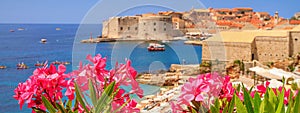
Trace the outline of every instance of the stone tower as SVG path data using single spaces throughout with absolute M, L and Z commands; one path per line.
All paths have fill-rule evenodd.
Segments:
M 278 11 L 276 11 L 274 17 L 274 24 L 277 24 L 279 21 L 279 15 Z

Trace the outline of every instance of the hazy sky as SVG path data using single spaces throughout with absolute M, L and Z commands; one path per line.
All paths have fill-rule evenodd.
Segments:
M 287 1 L 279 0 L 102 0 L 46 0 L 0 0 L 0 23 L 79 23 L 85 20 L 93 21 L 97 20 L 101 21 L 111 16 L 141 13 L 154 11 L 155 12 L 163 10 L 169 10 L 182 11 L 191 9 L 192 7 L 199 8 L 206 8 L 210 7 L 217 8 L 248 7 L 252 7 L 256 11 L 264 11 L 268 12 L 272 14 L 276 11 L 278 11 L 280 15 L 286 18 L 290 18 L 294 13 L 300 11 L 300 0 L 291 0 Z M 196 3 L 196 1 L 200 3 Z

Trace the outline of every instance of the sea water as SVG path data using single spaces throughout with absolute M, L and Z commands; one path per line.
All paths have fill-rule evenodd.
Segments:
M 9 112 L 30 112 L 30 110 L 25 103 L 22 110 L 19 109 L 18 101 L 13 98 L 14 93 L 13 90 L 17 87 L 18 83 L 23 82 L 30 76 L 36 67 L 34 65 L 37 61 L 41 62 L 46 61 L 50 62 L 59 61 L 64 61 L 71 62 L 71 64 L 67 66 L 67 72 L 71 72 L 79 64 L 73 64 L 74 60 L 74 55 L 81 54 L 79 51 L 74 52 L 74 46 L 79 45 L 87 47 L 82 50 L 83 51 L 92 45 L 96 47 L 92 54 L 101 54 L 102 56 L 107 58 L 107 70 L 112 68 L 116 61 L 124 63 L 126 58 L 132 61 L 132 66 L 139 72 L 153 72 L 156 70 L 167 70 L 171 64 L 195 64 L 201 61 L 201 46 L 190 46 L 184 45 L 183 41 L 173 41 L 166 44 L 166 50 L 162 52 L 148 52 L 147 49 L 148 43 L 146 42 L 133 41 L 129 42 L 126 41 L 122 42 L 108 42 L 97 44 L 82 44 L 79 42 L 74 42 L 75 37 L 89 38 L 91 34 L 88 32 L 78 32 L 78 27 L 81 25 L 73 24 L 0 24 L 0 65 L 6 65 L 7 69 L 0 69 L 0 113 Z M 160 87 L 146 85 L 140 85 L 144 90 L 145 94 L 156 94 Z M 21 70 L 17 70 L 15 65 L 22 61 L 29 66 L 29 69 Z M 94 38 L 101 34 L 101 30 L 95 32 L 93 27 L 102 27 L 98 25 L 94 25 L 90 30 Z M 43 38 L 47 39 L 47 43 L 43 44 L 39 42 Z M 84 59 L 79 59 L 86 63 L 88 62 Z M 82 52 L 82 57 L 87 55 Z M 24 30 L 18 30 L 18 28 L 24 28 Z M 61 30 L 56 30 L 56 28 L 61 28 Z M 10 32 L 10 30 L 14 30 L 16 32 Z M 89 28 L 84 30 L 89 31 Z

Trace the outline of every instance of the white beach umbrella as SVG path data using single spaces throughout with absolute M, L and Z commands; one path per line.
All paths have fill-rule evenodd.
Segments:
M 280 88 L 278 87 L 283 86 L 283 83 L 275 79 L 271 79 L 273 80 L 269 80 L 270 84 L 269 87 L 272 88 Z

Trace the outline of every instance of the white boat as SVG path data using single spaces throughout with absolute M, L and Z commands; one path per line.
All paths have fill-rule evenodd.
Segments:
M 57 31 L 61 30 L 61 28 L 56 28 Z
M 19 31 L 21 31 L 25 30 L 25 28 L 18 28 Z
M 170 43 L 170 41 L 168 40 L 162 40 L 162 43 Z
M 150 43 L 147 49 L 149 50 L 147 51 L 164 51 L 165 49 L 165 45 L 160 44 L 156 43 Z
M 41 39 L 40 43 L 41 42 L 42 43 L 46 43 L 47 41 L 47 39 Z

